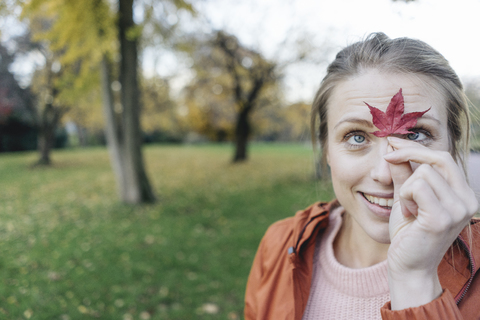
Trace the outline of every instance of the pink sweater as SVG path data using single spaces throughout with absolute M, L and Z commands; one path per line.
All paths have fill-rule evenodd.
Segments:
M 303 316 L 303 320 L 312 320 L 316 319 L 327 320 L 339 320 L 346 319 L 364 320 L 381 319 L 380 308 L 390 299 L 387 272 L 387 260 L 370 267 L 361 269 L 353 269 L 343 266 L 336 260 L 333 250 L 333 242 L 342 224 L 343 207 L 340 207 L 331 212 L 329 225 L 322 236 L 317 238 L 314 260 L 314 265 L 311 289 L 306 309 Z

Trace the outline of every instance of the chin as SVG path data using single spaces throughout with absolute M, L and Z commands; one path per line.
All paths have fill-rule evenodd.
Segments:
M 376 242 L 382 244 L 390 244 L 389 221 L 380 221 L 376 219 L 371 217 L 368 218 L 364 217 L 363 221 L 358 221 L 360 227 L 366 235 Z M 367 212 L 367 217 L 369 214 Z

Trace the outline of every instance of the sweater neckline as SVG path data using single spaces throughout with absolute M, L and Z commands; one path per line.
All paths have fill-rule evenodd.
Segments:
M 343 265 L 338 262 L 334 254 L 333 247 L 334 240 L 342 224 L 343 207 L 338 207 L 331 211 L 329 218 L 329 223 L 327 228 L 324 232 L 321 237 L 317 237 L 315 259 L 321 272 L 325 274 L 327 280 L 342 293 L 353 296 L 367 298 L 389 293 L 388 280 L 387 260 L 366 268 L 356 269 L 350 268 Z

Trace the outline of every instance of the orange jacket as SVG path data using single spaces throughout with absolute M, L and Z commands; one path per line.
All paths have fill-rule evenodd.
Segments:
M 297 212 L 295 216 L 277 222 L 270 227 L 262 240 L 253 263 L 247 285 L 245 301 L 245 320 L 280 320 L 284 319 L 301 320 L 309 297 L 313 266 L 313 257 L 315 249 L 315 239 L 319 232 L 323 232 L 328 224 L 328 215 L 331 210 L 340 204 L 335 200 L 329 203 L 317 203 L 302 211 Z M 468 246 L 467 236 L 468 228 L 464 229 L 457 239 L 452 247 L 445 255 L 438 268 L 439 278 L 444 291 L 440 297 L 429 303 L 419 307 L 396 311 L 391 311 L 389 302 L 381 308 L 382 319 L 432 319 L 439 320 L 444 319 L 453 320 L 457 319 L 472 320 L 480 320 L 480 277 L 477 272 L 480 262 L 480 220 L 472 220 L 471 226 L 472 236 L 472 247 Z

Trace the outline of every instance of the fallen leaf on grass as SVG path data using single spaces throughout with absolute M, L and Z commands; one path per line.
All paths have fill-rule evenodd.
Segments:
M 208 314 L 217 314 L 219 311 L 219 306 L 213 303 L 206 303 L 202 305 L 202 311 Z

